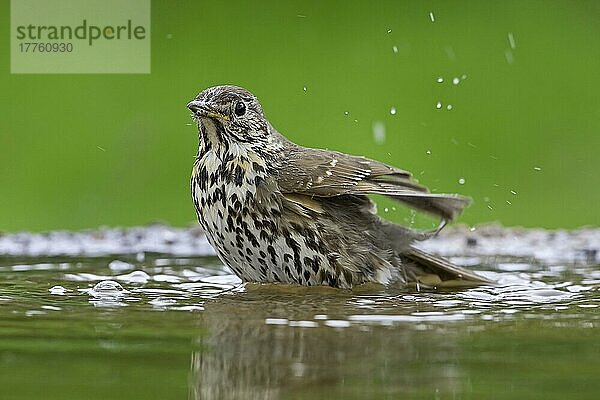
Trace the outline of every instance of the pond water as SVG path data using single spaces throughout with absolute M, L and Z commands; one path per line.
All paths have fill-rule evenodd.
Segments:
M 7 255 L 0 258 L 0 399 L 183 399 L 385 399 L 532 398 L 555 399 L 592 399 L 600 392 L 600 271 L 596 260 L 544 263 L 528 258 L 454 258 L 497 281 L 498 285 L 444 290 L 366 286 L 352 291 L 272 285 L 243 285 L 215 258 L 141 252 L 116 256 L 53 256 Z

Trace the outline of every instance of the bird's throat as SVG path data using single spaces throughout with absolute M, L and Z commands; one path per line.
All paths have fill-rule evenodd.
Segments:
M 219 151 L 222 147 L 227 147 L 228 143 L 225 134 L 225 130 L 223 125 L 219 120 L 212 118 L 204 117 L 199 120 L 198 128 L 199 132 L 199 156 L 211 150 Z

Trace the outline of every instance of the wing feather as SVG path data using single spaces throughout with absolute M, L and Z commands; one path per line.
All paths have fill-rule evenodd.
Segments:
M 428 189 L 412 180 L 410 172 L 390 166 L 380 162 L 359 156 L 354 156 L 334 151 L 318 149 L 304 148 L 288 142 L 286 157 L 278 171 L 278 185 L 282 193 L 287 193 L 321 197 L 333 197 L 343 195 L 354 195 L 381 194 L 420 210 L 440 217 L 446 220 L 453 220 L 470 202 L 470 198 L 454 194 L 435 194 L 429 193 Z

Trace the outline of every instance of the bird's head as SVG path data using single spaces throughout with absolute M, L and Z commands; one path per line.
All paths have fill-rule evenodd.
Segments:
M 264 116 L 261 105 L 253 94 L 243 88 L 235 86 L 216 86 L 204 90 L 186 105 L 191 110 L 196 121 L 201 135 L 213 136 L 217 140 L 232 140 L 245 143 L 260 141 L 268 136 L 268 123 Z

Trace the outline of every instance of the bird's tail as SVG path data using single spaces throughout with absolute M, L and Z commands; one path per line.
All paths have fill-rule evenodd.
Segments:
M 435 285 L 438 283 L 442 284 L 450 282 L 460 285 L 474 285 L 492 283 L 491 281 L 480 275 L 461 267 L 454 265 L 449 261 L 441 257 L 432 255 L 421 250 L 413 246 L 409 246 L 402 254 L 403 258 L 415 263 L 418 267 L 424 271 L 425 275 L 417 274 L 415 279 L 421 283 Z
M 448 286 L 453 284 L 460 285 L 472 285 L 483 284 L 492 282 L 476 273 L 460 267 L 441 257 L 430 254 L 414 246 L 414 242 L 425 240 L 436 235 L 441 227 L 432 231 L 417 231 L 381 219 L 380 226 L 382 237 L 387 239 L 400 261 L 399 266 L 405 282 L 414 281 L 435 286 L 439 283 L 446 282 L 451 282 Z M 430 279 L 426 283 L 425 279 Z

